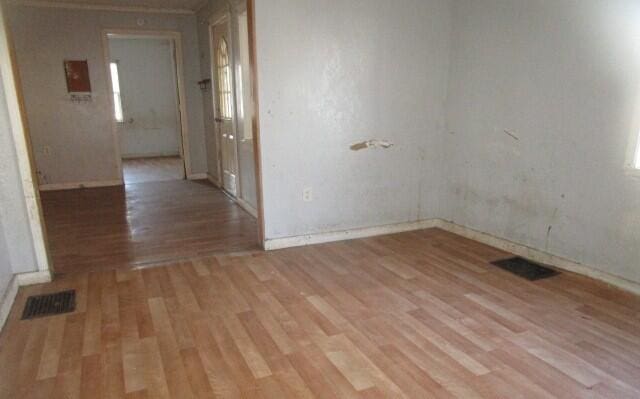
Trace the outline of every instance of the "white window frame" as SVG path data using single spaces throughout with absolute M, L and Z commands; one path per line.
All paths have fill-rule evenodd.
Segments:
M 109 63 L 110 69 L 110 73 L 113 93 L 114 111 L 114 117 L 117 122 L 122 123 L 124 122 L 124 118 L 123 111 L 121 93 L 120 79 L 119 68 L 118 63 L 113 61 Z

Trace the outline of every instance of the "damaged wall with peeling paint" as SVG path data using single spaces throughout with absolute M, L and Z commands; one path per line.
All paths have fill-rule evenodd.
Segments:
M 445 144 L 447 163 L 446 218 L 460 224 L 585 264 L 633 281 L 640 282 L 640 181 L 625 173 L 624 162 L 630 135 L 640 131 L 640 3 L 633 0 L 573 0 L 551 1 L 512 0 L 455 0 L 453 47 L 448 105 L 448 131 Z
M 449 65 L 450 5 L 449 0 L 355 1 L 329 0 L 256 0 L 256 15 L 261 141 L 266 235 L 269 239 L 405 222 L 436 217 L 440 206 L 438 189 L 441 185 L 440 160 L 444 129 L 446 86 Z M 373 139 L 386 140 L 395 145 L 389 148 L 369 148 L 354 152 L 350 146 Z M 303 202 L 303 190 L 307 187 L 313 188 L 313 202 Z

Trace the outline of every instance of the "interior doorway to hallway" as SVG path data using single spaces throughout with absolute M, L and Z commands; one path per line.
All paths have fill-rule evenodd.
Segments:
M 179 180 L 185 179 L 187 174 L 187 153 L 184 149 L 186 130 L 182 120 L 182 90 L 181 73 L 177 54 L 180 50 L 180 36 L 172 33 L 159 33 L 107 32 L 106 36 L 107 44 L 107 59 L 112 95 L 114 127 L 118 143 L 123 180 L 125 184 L 132 184 L 156 181 Z
M 51 261 L 50 270 L 56 274 L 143 267 L 212 255 L 250 252 L 262 248 L 264 230 L 260 196 L 259 149 L 255 77 L 250 72 L 255 66 L 255 48 L 249 50 L 248 31 L 254 31 L 246 10 L 228 12 L 227 60 L 222 66 L 227 72 L 226 99 L 231 113 L 229 131 L 237 142 L 233 148 L 236 154 L 235 190 L 222 186 L 216 177 L 222 168 L 217 168 L 219 147 L 209 145 L 219 131 L 205 127 L 207 119 L 213 124 L 221 107 L 212 107 L 213 92 L 219 95 L 219 76 L 209 67 L 210 21 L 199 24 L 196 32 L 178 17 L 165 16 L 170 23 L 161 23 L 151 18 L 135 29 L 128 18 L 114 18 L 105 29 L 102 11 L 58 12 L 83 30 L 73 33 L 54 24 L 59 15 L 52 16 L 49 9 L 21 8 L 9 20 L 15 30 L 26 34 L 14 36 L 43 38 L 35 47 L 26 39 L 16 41 L 17 68 L 21 73 L 26 113 L 23 117 L 30 122 L 29 141 L 34 147 L 25 155 L 32 158 L 45 221 L 47 253 Z M 65 60 L 86 61 L 92 90 L 78 101 L 65 85 L 66 70 L 42 69 L 42 65 L 64 65 Z M 116 48 L 143 44 L 128 52 L 139 57 L 157 56 L 151 67 L 143 64 L 133 68 L 147 73 L 127 77 L 132 64 L 126 50 Z M 153 78 L 153 89 L 166 88 L 161 94 L 138 100 L 134 95 L 145 94 L 144 79 Z M 172 130 L 172 147 L 163 147 L 147 138 L 166 138 Z M 162 55 L 167 73 L 158 72 L 157 54 Z M 29 24 L 35 18 L 52 22 L 45 24 Z M 64 113 L 48 112 L 59 104 Z M 56 84 L 41 85 L 43 77 Z M 210 110 L 211 116 L 203 118 L 203 110 Z M 239 28 L 241 15 L 245 18 L 243 28 Z M 158 98 L 166 100 L 164 105 L 156 102 Z

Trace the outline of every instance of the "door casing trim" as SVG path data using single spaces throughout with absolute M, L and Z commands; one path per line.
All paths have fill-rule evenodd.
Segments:
M 182 40 L 182 36 L 181 32 L 175 31 L 132 29 L 107 28 L 103 30 L 102 36 L 103 40 L 103 49 L 107 80 L 107 85 L 109 92 L 109 102 L 112 110 L 114 106 L 112 94 L 113 90 L 111 76 L 109 65 L 111 59 L 109 45 L 109 38 L 163 38 L 171 41 L 175 50 L 175 55 L 174 59 L 177 87 L 178 93 L 177 94 L 178 102 L 177 106 L 180 117 L 180 151 L 184 164 L 186 178 L 192 175 L 191 158 L 189 142 L 188 113 L 185 88 L 184 67 Z M 124 184 L 124 180 L 120 142 L 117 127 L 118 123 L 112 116 L 111 121 L 112 132 L 115 148 L 116 163 L 122 184 Z

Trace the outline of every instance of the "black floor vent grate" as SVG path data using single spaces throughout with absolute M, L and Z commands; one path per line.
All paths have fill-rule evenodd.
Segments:
M 76 303 L 75 298 L 75 290 L 71 290 L 67 291 L 37 296 L 32 296 L 28 298 L 22 315 L 22 320 L 55 315 L 72 312 L 75 310 Z
M 549 268 L 520 257 L 509 258 L 492 262 L 491 263 L 497 266 L 504 270 L 508 271 L 519 276 L 531 281 L 539 280 L 557 275 L 559 272 Z

